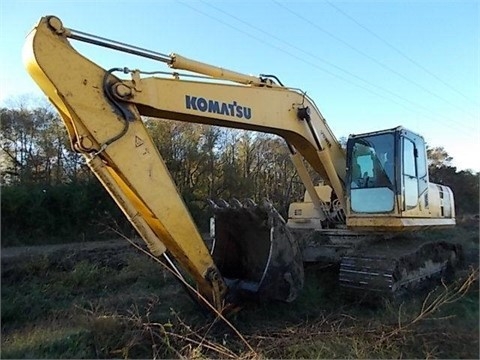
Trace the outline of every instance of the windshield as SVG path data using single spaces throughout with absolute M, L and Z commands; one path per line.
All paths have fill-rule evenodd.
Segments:
M 351 172 L 351 188 L 356 188 L 393 187 L 395 181 L 394 150 L 394 137 L 392 133 L 353 139 L 353 143 L 350 149 L 351 153 L 351 162 L 350 166 Z
M 360 137 L 351 139 L 348 144 L 350 177 L 350 188 L 349 190 L 351 211 L 358 213 L 384 213 L 394 211 L 395 175 L 394 149 L 395 139 L 393 133 L 388 133 L 379 135 Z

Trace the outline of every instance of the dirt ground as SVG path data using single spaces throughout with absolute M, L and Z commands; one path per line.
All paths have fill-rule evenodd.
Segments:
M 116 248 L 130 246 L 124 239 L 113 239 L 106 241 L 78 243 L 70 243 L 50 245 L 28 246 L 23 246 L 2 248 L 0 251 L 2 261 L 8 262 L 20 257 L 28 257 L 40 255 L 48 255 L 52 253 L 60 251 L 68 253 L 74 251 L 89 251 L 97 249 L 98 250 Z

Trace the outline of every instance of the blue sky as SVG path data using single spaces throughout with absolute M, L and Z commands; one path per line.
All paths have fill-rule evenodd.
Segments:
M 11 106 L 27 95 L 42 98 L 41 94 L 23 68 L 21 53 L 24 37 L 42 15 L 57 15 L 67 27 L 165 53 L 174 52 L 194 59 L 248 74 L 268 73 L 277 75 L 285 85 L 303 89 L 314 99 L 337 137 L 394 127 L 402 125 L 423 135 L 430 146 L 443 146 L 454 158 L 454 164 L 460 169 L 480 170 L 480 1 L 339 1 L 333 0 L 303 1 L 270 0 L 250 1 L 173 0 L 165 1 L 42 1 L 2 0 L 0 7 L 0 102 L 2 106 Z M 74 43 L 77 49 L 105 68 L 124 66 L 146 70 L 168 70 L 165 65 L 82 44 Z

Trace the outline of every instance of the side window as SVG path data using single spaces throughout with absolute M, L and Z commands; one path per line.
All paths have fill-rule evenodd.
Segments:
M 418 181 L 419 195 L 423 194 L 428 188 L 428 171 L 426 155 L 426 149 L 425 144 L 422 138 L 416 138 L 415 143 L 417 151 L 417 167 Z M 425 207 L 428 207 L 428 203 L 426 203 Z
M 403 181 L 404 209 L 406 210 L 411 209 L 417 206 L 419 193 L 418 187 L 418 183 L 416 167 L 415 148 L 414 143 L 407 138 L 403 138 Z
M 417 158 L 417 166 L 418 178 L 420 179 L 424 178 L 427 174 L 427 167 L 426 154 L 425 145 L 423 141 L 419 139 L 416 140 Z
M 408 139 L 404 138 L 403 143 L 403 171 L 404 175 L 408 175 L 413 177 L 417 177 L 416 171 L 415 160 L 414 143 Z

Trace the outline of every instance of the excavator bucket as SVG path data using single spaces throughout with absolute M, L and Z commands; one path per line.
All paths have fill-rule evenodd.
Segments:
M 266 201 L 260 205 L 255 204 L 251 199 L 242 203 L 234 198 L 230 203 L 220 199 L 217 203 L 209 202 L 214 210 L 213 239 L 212 256 L 214 261 L 229 287 L 229 300 L 236 301 L 247 299 L 264 300 L 272 299 L 290 302 L 295 299 L 303 286 L 304 279 L 303 264 L 299 247 L 286 225 L 285 221 L 272 205 Z

